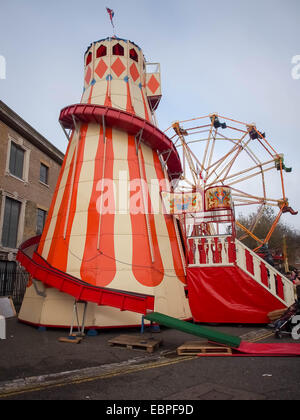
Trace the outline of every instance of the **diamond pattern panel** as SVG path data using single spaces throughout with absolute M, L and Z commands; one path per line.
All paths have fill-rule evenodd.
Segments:
M 135 64 L 136 63 L 133 63 L 130 68 L 130 73 L 134 82 L 138 79 L 139 75 L 139 73 L 137 68 Z
M 122 74 L 126 69 L 126 68 L 122 62 L 120 58 L 117 58 L 115 62 L 112 64 L 111 68 L 117 76 L 118 77 L 120 77 Z
M 153 75 L 152 75 L 148 83 L 147 82 L 147 86 L 154 95 L 160 85 L 155 76 Z
M 101 80 L 104 75 L 108 68 L 108 67 L 104 61 L 105 60 L 101 59 L 98 64 L 95 70 L 95 72 L 99 77 Z
M 92 71 L 91 73 L 91 69 L 89 66 L 86 72 L 85 78 L 85 82 L 88 84 L 89 84 L 91 79 Z

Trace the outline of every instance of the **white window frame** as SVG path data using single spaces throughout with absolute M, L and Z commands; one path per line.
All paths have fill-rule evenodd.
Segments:
M 7 155 L 6 160 L 6 168 L 5 173 L 10 176 L 14 178 L 27 184 L 28 184 L 29 180 L 29 170 L 30 156 L 30 152 L 31 150 L 24 145 L 24 142 L 22 138 L 11 137 L 9 134 L 8 139 Z M 16 145 L 24 150 L 24 156 L 23 171 L 22 178 L 20 178 L 10 172 L 9 165 L 10 167 L 10 160 L 11 146 L 12 142 L 16 144 Z
M 40 176 L 40 171 L 39 174 L 39 183 L 49 188 L 49 184 L 50 170 L 50 165 L 49 163 L 44 161 L 45 160 L 40 160 L 40 165 L 43 165 L 48 168 L 47 179 L 47 183 L 43 183 L 45 182 L 41 181 Z M 44 208 L 39 207 L 42 209 Z
M 2 189 L 2 200 L 1 204 L 0 223 L 0 246 L 2 250 L 9 252 L 16 251 L 16 250 L 22 242 L 23 238 L 24 230 L 25 216 L 26 202 L 28 202 L 24 199 L 22 199 L 15 195 L 4 191 Z M 17 244 L 16 248 L 3 247 L 2 242 L 2 237 L 4 218 L 6 199 L 7 197 L 16 201 L 20 202 L 21 204 L 19 219 L 18 231 L 17 238 Z
M 38 210 L 41 210 L 45 212 L 46 213 L 45 215 L 46 217 L 45 216 L 45 221 L 46 223 L 47 215 L 48 217 L 49 208 L 44 207 L 44 206 L 37 204 L 37 213 L 38 215 Z M 36 229 L 37 227 L 37 219 L 36 221 Z M 45 225 L 44 223 L 44 228 L 45 226 Z M 46 185 L 45 183 L 44 185 Z

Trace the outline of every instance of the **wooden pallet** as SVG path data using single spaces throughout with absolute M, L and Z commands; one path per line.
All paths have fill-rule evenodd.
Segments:
M 282 315 L 286 312 L 287 308 L 283 308 L 285 309 L 281 309 L 273 311 L 269 313 L 268 312 L 268 317 L 271 322 L 275 321 L 281 318 Z
M 82 340 L 82 337 L 61 337 L 57 340 L 60 342 L 75 344 L 79 344 Z
M 177 354 L 180 355 L 189 355 L 208 354 L 212 355 L 221 354 L 228 355 L 232 354 L 232 351 L 230 347 L 218 346 L 214 344 L 211 344 L 207 342 L 199 341 L 194 341 L 192 342 L 188 342 L 184 344 L 177 348 Z
M 145 338 L 141 336 L 123 335 L 121 335 L 117 337 L 109 340 L 108 343 L 111 346 L 116 346 L 125 347 L 128 349 L 142 349 L 147 350 L 148 353 L 151 353 L 155 351 L 162 344 L 162 340 L 159 339 Z
M 79 344 L 82 340 L 84 336 L 84 334 L 74 333 L 70 336 L 66 337 L 61 337 L 57 340 L 60 342 L 75 344 Z

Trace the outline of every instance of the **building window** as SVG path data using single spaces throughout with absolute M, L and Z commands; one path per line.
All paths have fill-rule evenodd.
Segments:
M 135 61 L 138 62 L 138 54 L 137 54 L 135 49 L 133 48 L 131 48 L 129 54 L 130 54 L 130 58 Z
M 125 56 L 124 55 L 124 49 L 118 42 L 117 44 L 113 46 L 113 55 Z
M 24 149 L 17 145 L 13 142 L 11 142 L 10 153 L 9 168 L 9 172 L 13 175 L 21 179 L 23 179 L 23 175 L 24 159 L 25 153 Z
M 45 210 L 39 209 L 37 211 L 37 235 L 42 234 L 46 219 L 47 213 Z
M 49 169 L 48 166 L 47 166 L 42 163 L 41 162 L 40 169 L 40 181 L 43 183 L 48 185 L 48 173 Z
M 107 50 L 106 46 L 102 45 L 99 45 L 101 46 L 97 49 L 96 56 L 98 58 L 102 57 L 107 55 Z
M 86 66 L 87 66 L 91 63 L 92 59 L 92 54 L 90 51 L 86 59 Z
M 21 202 L 15 200 L 8 197 L 6 197 L 5 202 L 4 216 L 3 220 L 2 237 L 2 246 L 9 248 L 17 248 L 17 243 L 18 233 L 20 213 L 21 209 Z

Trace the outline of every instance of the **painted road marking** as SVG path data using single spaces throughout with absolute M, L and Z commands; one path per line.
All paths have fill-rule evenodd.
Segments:
M 22 380 L 12 381 L 2 385 L 0 383 L 0 398 L 5 398 L 26 393 L 42 391 L 54 388 L 64 387 L 62 386 L 80 384 L 113 377 L 142 371 L 155 368 L 168 366 L 197 358 L 195 356 L 191 357 L 181 357 L 171 360 L 158 360 L 153 362 L 135 365 L 128 367 L 128 362 L 123 363 L 125 366 L 112 371 L 95 375 L 95 370 L 97 371 L 108 369 L 104 366 L 97 368 L 82 369 L 81 371 L 65 372 L 66 377 L 62 379 L 63 373 L 50 375 L 40 376 Z M 34 381 L 37 384 L 33 385 Z

